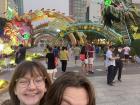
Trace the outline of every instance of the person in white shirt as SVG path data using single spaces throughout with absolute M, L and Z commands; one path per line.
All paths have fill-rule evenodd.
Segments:
M 130 48 L 127 44 L 123 49 L 124 51 L 125 61 L 127 64 L 129 60 L 129 56 Z
M 107 84 L 111 86 L 113 86 L 113 82 L 115 74 L 115 59 L 118 59 L 118 57 L 113 57 L 114 46 L 113 48 L 113 46 L 109 46 L 109 48 L 106 53 L 106 63 L 108 68 L 107 77 Z

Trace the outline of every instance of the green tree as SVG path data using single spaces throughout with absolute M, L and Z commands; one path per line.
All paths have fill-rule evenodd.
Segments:
M 131 44 L 135 51 L 138 56 L 140 56 L 140 39 L 139 39 L 132 41 L 132 43 Z

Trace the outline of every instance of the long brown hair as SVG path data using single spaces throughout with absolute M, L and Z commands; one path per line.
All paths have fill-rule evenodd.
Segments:
M 66 73 L 59 77 L 53 84 L 48 92 L 47 96 L 46 97 L 46 101 L 44 105 L 61 105 L 62 100 L 63 96 L 63 94 L 66 88 L 69 87 L 79 87 L 84 88 L 87 92 L 89 99 L 88 105 L 95 105 L 95 94 L 94 89 L 89 80 L 84 76 L 78 73 L 70 72 L 66 72 Z
M 12 77 L 9 87 L 9 92 L 11 99 L 12 105 L 20 105 L 20 101 L 15 94 L 14 90 L 16 86 L 16 82 L 17 84 L 16 80 L 22 77 L 23 77 L 28 73 L 32 74 L 30 75 L 32 76 L 36 76 L 37 74 L 37 73 L 45 79 L 45 84 L 48 91 L 49 87 L 50 89 L 51 81 L 49 77 L 45 67 L 41 64 L 39 62 L 31 61 L 25 61 L 20 64 L 18 65 L 17 66 Z M 40 102 L 40 105 L 42 105 L 44 101 L 44 97 Z

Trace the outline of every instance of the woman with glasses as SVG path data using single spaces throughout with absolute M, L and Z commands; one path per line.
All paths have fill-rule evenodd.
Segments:
M 78 73 L 71 72 L 67 72 L 65 73 L 61 76 L 55 80 L 48 92 L 46 97 L 46 101 L 44 105 L 96 105 L 95 100 L 95 96 L 94 89 L 88 79 L 84 76 Z
M 51 82 L 47 72 L 44 66 L 41 64 L 37 62 L 33 61 L 25 61 L 18 65 L 17 66 L 14 73 L 9 86 L 9 90 L 10 98 L 11 98 L 9 103 L 11 104 L 9 105 L 42 105 L 44 102 L 44 95 L 45 95 L 47 90 L 50 88 Z

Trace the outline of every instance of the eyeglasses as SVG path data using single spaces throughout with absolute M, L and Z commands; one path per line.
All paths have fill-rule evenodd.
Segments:
M 38 87 L 40 87 L 44 82 L 45 84 L 45 79 L 42 77 L 38 77 L 34 79 L 21 78 L 17 80 L 16 80 L 19 85 L 19 86 L 24 88 L 29 86 L 32 80 L 34 84 L 34 85 Z

